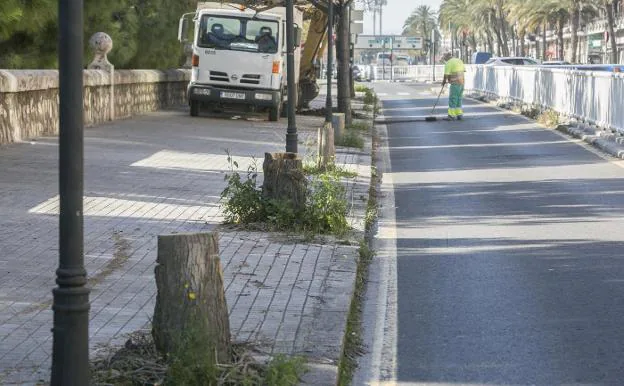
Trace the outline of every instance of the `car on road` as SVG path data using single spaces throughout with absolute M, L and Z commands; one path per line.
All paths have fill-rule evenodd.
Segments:
M 487 66 L 506 66 L 527 65 L 538 65 L 541 63 L 535 59 L 527 57 L 493 57 L 484 64 Z
M 550 66 L 557 65 L 571 65 L 571 63 L 566 61 L 562 61 L 556 60 L 558 61 L 546 61 L 542 63 L 542 65 L 546 65 Z
M 362 81 L 364 74 L 364 69 L 357 65 L 353 65 L 352 67 L 353 79 L 358 81 Z
M 472 63 L 475 64 L 485 64 L 486 62 L 492 58 L 492 54 L 488 52 L 475 52 L 472 56 Z

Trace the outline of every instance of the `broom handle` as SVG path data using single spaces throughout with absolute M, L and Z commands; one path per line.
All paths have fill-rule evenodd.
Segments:
M 435 104 L 434 105 L 433 109 L 432 110 L 432 114 L 433 112 L 437 106 L 437 105 L 439 102 L 439 100 L 444 89 L 445 85 L 442 85 L 442 87 Z

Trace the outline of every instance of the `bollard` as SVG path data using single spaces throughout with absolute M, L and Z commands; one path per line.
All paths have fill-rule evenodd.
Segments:
M 332 118 L 332 126 L 334 130 L 334 143 L 341 143 L 345 128 L 345 114 L 343 113 L 333 113 Z

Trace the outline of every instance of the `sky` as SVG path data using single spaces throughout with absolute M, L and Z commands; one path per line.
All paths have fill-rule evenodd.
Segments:
M 428 5 L 437 11 L 442 1 L 443 0 L 387 0 L 388 5 L 383 8 L 383 17 L 382 32 L 389 35 L 393 34 L 397 35 L 401 34 L 404 22 L 411 12 L 414 9 L 420 5 Z M 363 34 L 368 35 L 373 35 L 373 13 L 366 11 L 364 17 Z M 377 33 L 379 33 L 379 15 L 377 15 Z

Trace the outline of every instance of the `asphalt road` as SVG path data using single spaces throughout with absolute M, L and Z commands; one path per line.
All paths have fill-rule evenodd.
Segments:
M 384 180 L 393 182 L 395 208 L 390 215 L 395 217 L 396 260 L 390 276 L 395 275 L 396 298 L 367 309 L 369 322 L 381 313 L 386 313 L 383 337 L 374 336 L 384 353 L 378 356 L 394 363 L 373 363 L 372 367 L 392 369 L 384 379 L 401 384 L 624 384 L 624 220 L 624 164 L 520 117 L 477 102 L 465 101 L 465 121 L 423 122 L 436 98 L 422 86 L 407 84 L 376 84 L 375 89 L 382 96 L 385 119 L 396 121 L 387 125 L 389 160 Z M 437 114 L 446 115 L 444 96 Z

